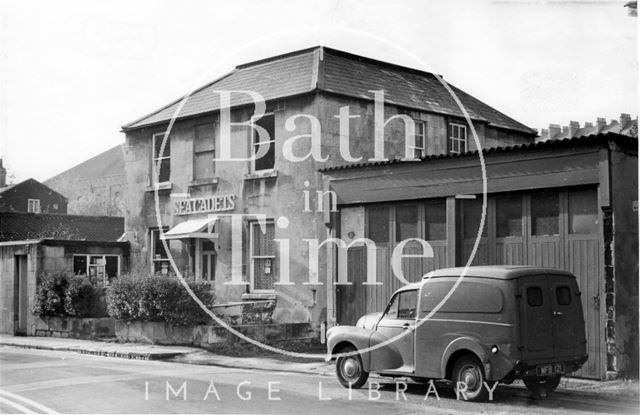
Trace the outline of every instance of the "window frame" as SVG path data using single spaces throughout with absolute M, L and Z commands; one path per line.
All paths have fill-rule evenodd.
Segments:
M 216 176 L 216 165 L 215 161 L 216 147 L 216 139 L 217 137 L 216 132 L 219 124 L 217 120 L 206 123 L 198 124 L 194 126 L 193 160 L 192 181 L 205 181 L 214 179 Z M 196 142 L 198 139 L 198 129 L 205 126 L 210 126 L 211 124 L 213 127 L 213 144 L 211 149 L 207 150 L 197 150 Z M 211 177 L 199 177 L 197 173 L 196 165 L 196 159 L 200 156 L 208 154 L 206 153 L 211 153 L 212 173 Z
M 105 262 L 104 268 L 105 267 L 102 285 L 104 286 L 109 285 L 109 277 L 106 273 L 106 257 L 115 257 L 117 260 L 117 272 L 115 278 L 120 277 L 121 273 L 121 255 L 115 254 L 72 254 L 72 267 L 74 267 L 75 259 L 77 257 L 85 257 L 85 274 L 73 274 L 76 275 L 85 275 L 89 278 L 91 277 L 89 270 L 92 266 L 97 266 L 90 263 L 90 257 L 101 257 Z
M 35 214 L 41 213 L 41 208 L 40 199 L 33 199 L 29 198 L 28 201 L 27 212 L 30 213 L 37 213 Z
M 414 152 L 414 157 L 419 159 L 426 156 L 426 146 L 427 126 L 427 122 L 422 120 L 413 119 L 415 126 L 422 125 L 422 134 L 418 134 L 418 128 L 415 128 L 414 135 L 414 146 L 409 146 Z M 417 145 L 418 137 L 421 137 L 422 145 L 420 146 Z M 415 153 L 419 150 L 419 155 Z
M 164 138 L 165 134 L 164 132 L 152 134 L 151 161 L 151 176 L 150 183 L 155 184 L 161 185 L 162 184 L 171 183 L 171 138 L 170 134 L 167 138 L 167 143 L 169 143 L 169 154 L 166 156 L 162 154 L 160 158 L 156 153 L 156 138 L 160 137 Z M 162 161 L 168 160 L 169 170 L 168 174 L 169 178 L 165 181 L 160 181 L 160 175 L 161 171 L 158 172 L 158 182 L 155 181 L 156 177 L 156 167 L 159 163 L 160 169 L 162 169 Z M 167 148 L 165 143 L 165 153 Z
M 274 285 L 272 288 L 264 289 L 259 289 L 255 288 L 255 275 L 254 268 L 256 259 L 271 259 L 271 274 L 274 275 L 277 256 L 276 254 L 275 237 L 274 240 L 274 251 L 272 255 L 254 255 L 254 232 L 255 226 L 260 227 L 260 220 L 252 220 L 248 222 L 249 230 L 248 257 L 248 261 L 250 282 L 250 290 L 254 293 L 275 293 L 275 284 L 276 280 L 274 277 Z M 275 221 L 272 219 L 265 219 L 264 222 L 266 231 L 266 226 L 272 225 L 274 228 L 274 237 L 275 235 Z
M 167 253 L 167 257 L 155 258 L 156 244 L 154 234 L 157 233 L 158 235 L 158 241 L 162 244 L 160 237 L 161 237 L 160 232 L 161 229 L 166 232 L 170 229 L 167 227 L 163 227 L 163 228 L 149 228 L 148 232 L 149 242 L 149 251 L 152 275 L 157 275 L 156 268 L 157 264 L 161 265 L 165 261 L 168 265 L 168 271 L 167 275 L 169 275 L 171 272 L 168 254 Z M 162 274 L 161 271 L 158 273 Z
M 259 118 L 254 115 L 250 118 L 253 125 L 258 120 L 262 119 L 266 117 L 273 117 L 273 134 L 270 135 L 270 140 L 262 142 L 257 142 L 258 135 L 256 130 L 252 128 L 250 130 L 250 143 L 251 171 L 253 173 L 264 173 L 271 172 L 275 171 L 276 153 L 275 144 L 276 138 L 275 129 L 275 111 L 269 111 L 271 112 L 266 112 Z M 256 170 L 256 163 L 257 159 L 254 157 L 256 153 L 254 149 L 256 146 L 260 146 L 268 143 L 270 146 L 267 151 L 267 155 L 273 145 L 274 158 L 273 156 L 273 167 L 266 169 Z
M 213 284 L 215 283 L 215 273 L 217 266 L 217 252 L 215 249 L 211 250 L 204 248 L 205 239 L 198 239 L 199 250 L 198 254 L 199 268 L 199 275 L 196 277 L 201 281 Z M 204 279 L 204 270 L 205 266 L 213 269 L 208 269 L 208 278 Z M 206 264 L 204 263 L 205 255 L 210 262 Z M 211 264 L 211 267 L 206 266 Z
M 467 130 L 467 126 L 456 122 L 449 122 L 447 145 L 447 149 L 449 154 L 462 154 L 467 152 L 467 136 L 468 138 Z M 454 127 L 459 131 L 464 131 L 464 137 L 454 136 Z M 455 147 L 457 146 L 458 148 L 456 151 Z M 454 142 L 456 146 L 453 146 Z

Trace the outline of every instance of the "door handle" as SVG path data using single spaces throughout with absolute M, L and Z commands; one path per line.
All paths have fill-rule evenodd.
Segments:
M 553 315 L 556 316 L 561 316 L 564 314 L 561 312 L 557 311 L 553 311 Z

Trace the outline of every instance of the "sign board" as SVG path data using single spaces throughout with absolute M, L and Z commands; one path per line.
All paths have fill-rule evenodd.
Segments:
M 185 199 L 174 202 L 174 211 L 175 215 L 186 215 L 198 213 L 205 213 L 227 211 L 235 210 L 235 195 L 216 195 L 214 196 L 209 196 Z

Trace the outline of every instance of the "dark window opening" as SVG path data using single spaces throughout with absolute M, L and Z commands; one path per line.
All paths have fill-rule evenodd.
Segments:
M 83 255 L 79 256 L 77 255 L 73 257 L 73 273 L 76 275 L 85 275 L 87 272 L 87 257 Z
M 253 136 L 253 154 L 258 155 L 261 149 L 265 151 L 264 147 L 266 147 L 266 153 L 261 157 L 254 160 L 254 171 L 273 170 L 275 163 L 275 118 L 274 114 L 264 114 L 261 118 L 254 121 L 255 125 L 262 127 L 268 133 L 268 137 L 260 137 L 258 133 L 254 129 Z
M 382 206 L 384 207 L 367 207 L 368 234 L 368 238 L 377 243 L 389 243 L 390 215 L 390 208 Z
M 400 206 L 396 207 L 396 241 L 400 242 L 410 238 L 418 238 L 418 205 L 416 204 Z
M 513 237 L 522 236 L 522 196 L 502 196 L 497 198 L 496 199 L 496 220 L 497 222 L 496 237 Z
M 558 304 L 561 305 L 570 305 L 571 303 L 571 292 L 568 286 L 561 286 L 556 289 L 556 299 Z
M 425 236 L 426 240 L 446 240 L 446 200 L 441 200 L 439 201 L 430 201 L 425 204 Z
M 478 233 L 482 215 L 483 204 L 481 197 L 476 199 L 469 199 L 463 200 L 462 207 L 463 214 L 463 236 L 465 239 L 476 238 Z M 484 226 L 482 230 L 482 236 L 486 236 L 487 232 L 487 221 L 485 216 Z
M 527 300 L 529 305 L 535 307 L 541 306 L 543 303 L 543 293 L 541 288 L 539 287 L 531 287 L 527 288 Z

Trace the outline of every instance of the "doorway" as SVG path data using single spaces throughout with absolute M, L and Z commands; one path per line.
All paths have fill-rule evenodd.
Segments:
M 27 320 L 29 304 L 27 269 L 27 255 L 15 255 L 14 260 L 14 333 L 16 335 L 27 335 Z

